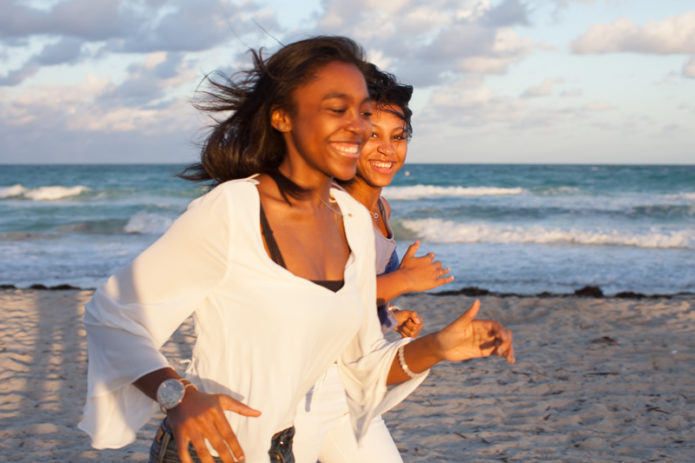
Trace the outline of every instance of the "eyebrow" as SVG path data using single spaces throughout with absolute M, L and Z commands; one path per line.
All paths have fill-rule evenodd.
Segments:
M 351 99 L 351 97 L 350 96 L 346 94 L 341 92 L 336 91 L 330 93 L 326 95 L 322 98 L 322 101 L 335 98 L 346 99 Z M 363 99 L 360 103 L 361 104 L 371 101 L 371 99 L 368 95 L 367 97 Z

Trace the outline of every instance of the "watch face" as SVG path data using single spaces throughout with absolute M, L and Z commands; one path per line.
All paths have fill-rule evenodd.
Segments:
M 183 398 L 185 393 L 185 387 L 182 382 L 176 379 L 167 379 L 161 383 L 157 390 L 157 400 L 161 407 L 166 410 L 173 408 L 179 404 Z

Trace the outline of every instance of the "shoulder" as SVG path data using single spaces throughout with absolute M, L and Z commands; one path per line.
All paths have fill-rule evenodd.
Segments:
M 190 203 L 189 208 L 194 207 L 201 207 L 210 206 L 230 201 L 237 203 L 244 199 L 257 195 L 257 190 L 256 186 L 257 182 L 253 177 L 247 177 L 249 178 L 230 180 L 215 186 L 211 189 L 199 197 L 195 199 Z
M 192 201 L 184 212 L 188 215 L 205 216 L 218 222 L 230 224 L 241 222 L 253 217 L 253 211 L 258 208 L 258 194 L 254 179 L 238 179 L 221 183 Z

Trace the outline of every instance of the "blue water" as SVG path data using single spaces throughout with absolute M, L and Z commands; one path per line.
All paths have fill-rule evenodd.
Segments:
M 656 295 L 695 291 L 695 166 L 569 166 L 547 165 L 407 165 L 384 192 L 392 207 L 393 223 L 401 255 L 413 239 L 421 239 L 423 251 L 434 251 L 457 278 L 443 290 L 474 286 L 494 291 L 534 294 L 544 291 L 568 294 L 585 285 L 599 285 L 607 295 L 626 290 Z M 163 233 L 185 206 L 202 192 L 201 186 L 175 178 L 182 165 L 0 165 L 0 283 L 24 287 L 34 284 L 94 287 L 130 260 Z

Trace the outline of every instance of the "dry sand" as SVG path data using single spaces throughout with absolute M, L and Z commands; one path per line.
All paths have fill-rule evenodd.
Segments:
M 482 297 L 481 317 L 498 319 L 514 331 L 518 363 L 512 367 L 499 359 L 436 366 L 427 380 L 408 400 L 384 416 L 406 462 L 546 461 L 593 462 L 695 461 L 695 298 L 652 299 L 495 297 Z M 85 334 L 81 322 L 84 304 L 91 296 L 91 291 L 0 290 L 0 461 L 22 462 L 49 461 L 80 462 L 145 461 L 156 420 L 149 422 L 132 445 L 120 450 L 98 451 L 91 449 L 86 435 L 77 429 L 86 389 L 86 355 Z M 440 327 L 472 302 L 471 297 L 418 295 L 399 298 L 399 306 L 419 309 L 428 329 Z M 165 348 L 173 359 L 187 356 L 192 330 L 187 322 Z

